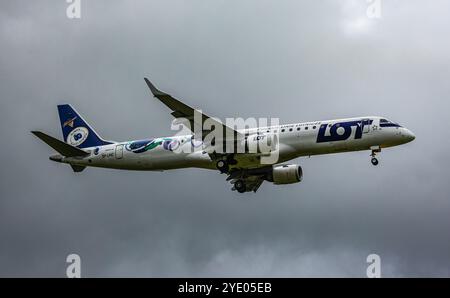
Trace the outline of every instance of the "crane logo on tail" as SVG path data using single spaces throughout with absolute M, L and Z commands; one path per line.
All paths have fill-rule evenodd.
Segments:
M 71 127 L 72 129 L 74 125 L 74 121 L 78 118 L 76 116 L 74 117 L 70 119 L 69 119 L 63 123 L 63 128 L 67 126 Z

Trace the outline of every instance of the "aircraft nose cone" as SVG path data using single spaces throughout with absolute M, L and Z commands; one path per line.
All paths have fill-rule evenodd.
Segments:
M 408 129 L 406 129 L 404 135 L 406 138 L 408 142 L 410 142 L 414 140 L 416 138 L 413 132 Z

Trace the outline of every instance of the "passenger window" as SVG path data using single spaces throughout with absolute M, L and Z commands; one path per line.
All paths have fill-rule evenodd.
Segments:
M 297 127 L 297 131 L 300 131 L 301 128 L 299 127 Z
M 291 127 L 289 130 L 290 132 L 294 130 L 292 129 Z
M 285 132 L 285 129 L 282 129 L 281 132 Z
M 316 126 L 313 126 L 313 129 L 316 129 Z
M 308 127 L 306 125 L 305 130 L 308 130 Z

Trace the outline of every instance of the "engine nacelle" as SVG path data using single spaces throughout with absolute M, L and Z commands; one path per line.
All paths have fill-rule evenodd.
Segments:
M 247 136 L 244 141 L 243 139 L 245 151 L 247 153 L 254 153 L 269 154 L 277 149 L 278 145 L 278 136 L 275 134 L 254 134 Z
M 303 176 L 303 172 L 301 166 L 293 164 L 289 164 L 291 165 L 284 165 L 274 166 L 272 170 L 271 176 L 269 180 L 275 184 L 288 184 L 297 183 L 301 181 Z

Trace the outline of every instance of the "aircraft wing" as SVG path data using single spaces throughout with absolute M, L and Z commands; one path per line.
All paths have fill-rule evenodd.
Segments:
M 234 136 L 235 139 L 237 136 L 242 137 L 240 133 L 217 120 L 206 115 L 191 107 L 176 99 L 170 95 L 158 89 L 146 78 L 144 79 L 153 95 L 153 96 L 157 98 L 170 109 L 172 110 L 172 115 L 177 119 L 177 123 L 183 124 L 189 128 L 193 132 L 202 130 L 202 138 L 215 129 L 217 130 L 220 126 L 223 130 L 223 137 L 226 138 L 226 136 Z M 207 119 L 212 129 L 204 128 L 204 124 Z M 196 115 L 194 114 L 199 113 Z

